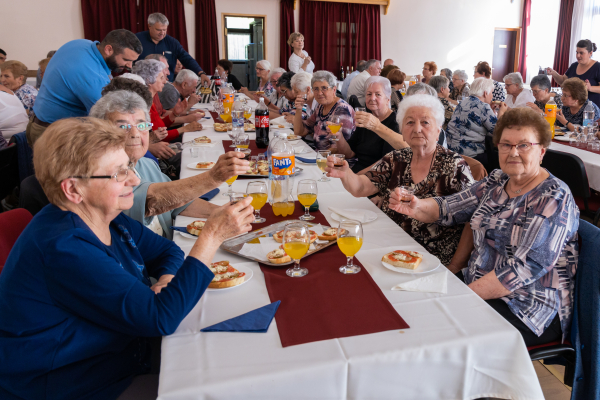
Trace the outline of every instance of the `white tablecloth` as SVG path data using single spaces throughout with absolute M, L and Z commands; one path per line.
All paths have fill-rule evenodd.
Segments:
M 364 244 L 357 256 L 394 307 L 409 325 L 410 329 L 322 341 L 282 348 L 278 333 L 276 316 L 267 333 L 201 333 L 200 329 L 270 303 L 263 275 L 258 264 L 219 250 L 214 260 L 225 260 L 253 269 L 253 278 L 242 286 L 220 292 L 208 291 L 181 324 L 175 333 L 163 339 L 159 394 L 159 399 L 305 399 L 391 398 L 398 399 L 472 399 L 483 397 L 522 399 L 543 399 L 541 388 L 520 334 L 506 321 L 453 275 L 448 273 L 448 294 L 390 291 L 394 285 L 415 278 L 411 275 L 392 272 L 382 267 L 380 259 L 383 254 L 397 248 L 424 249 L 368 200 L 354 198 L 344 190 L 338 180 L 318 184 L 320 210 L 333 225 L 328 206 L 369 209 L 377 213 L 378 220 L 364 225 Z M 226 134 L 206 129 L 201 132 L 185 134 L 184 141 L 204 134 L 215 140 L 226 139 Z M 321 174 L 315 165 L 301 165 L 304 170 L 300 178 L 318 178 Z M 194 242 L 176 233 L 174 240 L 187 254 Z M 204 154 L 214 161 L 224 150 L 218 144 Z M 248 181 L 238 180 L 232 185 L 235 191 L 244 191 Z M 194 218 L 179 216 L 176 226 L 183 226 Z M 227 197 L 219 195 L 213 200 L 217 204 L 226 203 Z M 182 166 L 191 161 L 189 152 L 184 152 Z M 182 178 L 198 172 L 184 169 Z
M 590 187 L 600 192 L 600 155 L 589 151 L 566 145 L 554 142 L 551 142 L 550 149 L 573 154 L 579 157 L 584 163 Z

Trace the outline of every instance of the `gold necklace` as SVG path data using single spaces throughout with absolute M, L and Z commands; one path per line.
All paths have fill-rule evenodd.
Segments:
M 518 190 L 510 189 L 512 191 L 516 194 L 520 194 L 523 189 L 536 178 L 539 174 L 539 169 L 538 171 L 534 177 L 528 181 Z

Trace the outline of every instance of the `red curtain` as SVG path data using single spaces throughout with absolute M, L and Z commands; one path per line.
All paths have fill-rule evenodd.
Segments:
M 356 65 L 360 59 L 381 59 L 380 5 L 370 5 L 313 1 L 300 1 L 300 31 L 305 39 L 305 49 L 309 54 L 315 64 L 317 70 L 328 70 L 337 76 L 341 66 Z
M 574 0 L 561 0 L 559 16 L 558 30 L 555 51 L 555 57 L 553 67 L 559 74 L 563 74 L 568 69 L 569 65 L 570 45 L 573 10 L 574 6 Z M 554 81 L 552 81 L 553 86 L 560 86 Z
M 89 40 L 95 40 L 102 41 L 108 32 L 117 29 L 127 29 L 133 32 L 137 32 L 137 9 L 136 0 L 81 0 L 84 31 L 84 37 Z
M 527 52 L 527 38 L 528 30 L 530 25 L 531 9 L 531 0 L 525 0 L 523 5 L 522 24 L 521 42 L 520 46 L 519 59 L 519 71 L 525 81 L 527 68 L 526 62 Z
M 280 3 L 280 67 L 288 70 L 287 63 L 292 53 L 292 48 L 286 43 L 291 33 L 295 32 L 294 11 L 294 0 L 281 0 Z
M 195 31 L 196 39 L 195 43 L 196 51 L 196 59 L 200 66 L 210 75 L 216 66 L 219 59 L 218 37 L 217 20 L 215 6 L 215 0 L 196 0 L 195 8 L 196 32 Z
M 156 12 L 159 12 L 163 14 L 168 18 L 169 22 L 168 34 L 178 40 L 186 51 L 188 51 L 186 24 L 184 9 L 184 0 L 139 0 L 138 15 L 138 29 L 133 32 L 138 32 L 148 30 L 147 20 L 149 15 Z

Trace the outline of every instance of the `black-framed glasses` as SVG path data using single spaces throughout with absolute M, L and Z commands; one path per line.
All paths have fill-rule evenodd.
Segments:
M 513 145 L 514 144 L 504 143 L 498 143 L 498 151 L 503 153 L 507 153 L 511 151 L 514 146 L 519 153 L 526 152 L 530 151 L 534 145 L 538 145 L 541 143 L 532 143 L 524 142 L 526 143 L 521 143 Z
M 128 124 L 120 124 L 116 126 L 119 128 L 125 130 L 130 131 L 133 126 L 135 126 L 139 131 L 143 131 L 150 130 L 154 124 L 146 122 L 142 122 L 144 123 L 139 123 L 134 125 Z
M 134 168 L 133 162 L 129 162 L 128 167 L 126 168 L 120 168 L 116 173 L 112 175 L 98 176 L 71 176 L 68 178 L 87 179 L 109 179 L 114 178 L 118 182 L 122 182 L 127 180 L 128 172 Z

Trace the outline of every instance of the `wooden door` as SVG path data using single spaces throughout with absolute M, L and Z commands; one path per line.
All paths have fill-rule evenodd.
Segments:
M 518 69 L 518 53 L 520 37 L 520 28 L 496 28 L 494 36 L 494 45 L 492 65 L 492 79 L 502 82 L 504 77 L 509 73 L 514 72 Z

